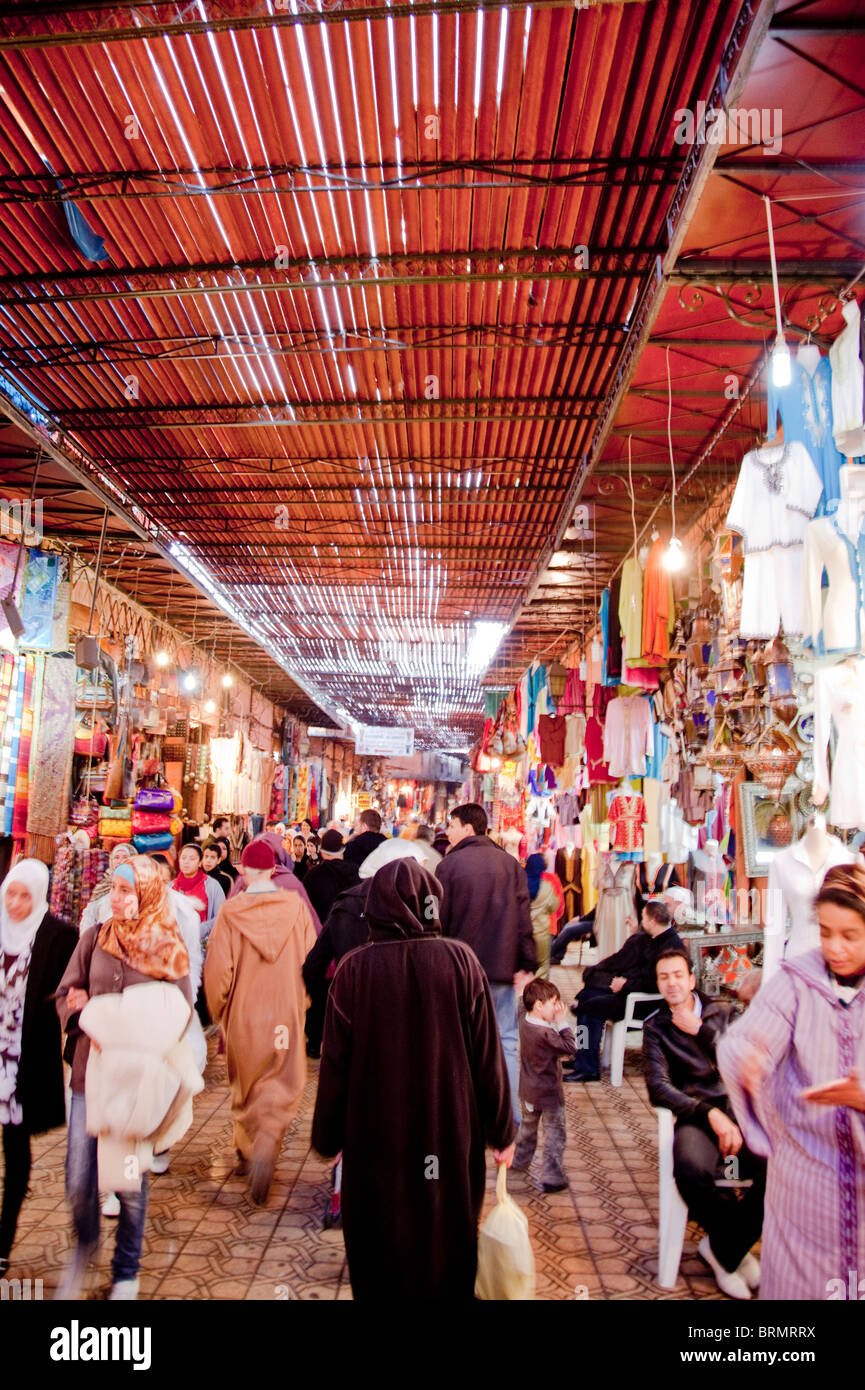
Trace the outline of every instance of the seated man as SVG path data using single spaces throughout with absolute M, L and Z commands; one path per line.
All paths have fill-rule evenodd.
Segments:
M 662 902 L 653 899 L 643 907 L 641 927 L 632 934 L 619 951 L 584 971 L 584 986 L 571 1010 L 577 1015 L 577 1058 L 571 1072 L 563 1077 L 566 1082 L 600 1081 L 600 1050 L 605 1020 L 622 1020 L 625 1015 L 627 994 L 636 992 L 656 993 L 655 963 L 661 952 L 670 947 L 682 947 L 682 943 L 671 922 L 670 912 Z M 652 1011 L 652 1003 L 637 1005 L 638 1017 Z
M 643 1049 L 649 1097 L 653 1106 L 670 1109 L 675 1114 L 674 1174 L 677 1187 L 692 1216 L 706 1231 L 697 1251 L 712 1269 L 720 1290 L 732 1298 L 749 1299 L 760 1278 L 759 1262 L 749 1252 L 762 1230 L 766 1163 L 747 1149 L 732 1112 L 716 1062 L 716 1044 L 729 1022 L 729 1005 L 696 994 L 694 977 L 686 950 L 668 948 L 657 958 L 657 986 L 665 1002 L 644 1022 Z M 738 1193 L 732 1183 L 751 1178 L 753 1186 Z
M 582 939 L 594 941 L 594 932 L 595 908 L 583 918 L 574 918 L 564 925 L 558 934 L 552 938 L 550 954 L 550 965 L 561 965 L 571 942 Z

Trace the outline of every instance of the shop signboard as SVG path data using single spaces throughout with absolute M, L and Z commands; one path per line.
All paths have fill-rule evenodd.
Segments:
M 368 756 L 411 756 L 414 751 L 414 729 L 403 727 L 388 727 L 356 725 L 355 746 L 357 755 Z
M 370 793 L 364 792 L 357 795 L 357 809 L 359 813 L 372 807 L 372 797 Z

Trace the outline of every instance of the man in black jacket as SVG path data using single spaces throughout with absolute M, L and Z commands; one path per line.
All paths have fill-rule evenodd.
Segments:
M 584 972 L 584 986 L 571 1009 L 577 1016 L 577 1058 L 572 1069 L 563 1079 L 568 1083 L 600 1081 L 600 1051 L 605 1021 L 624 1019 L 628 993 L 656 993 L 655 963 L 662 951 L 673 946 L 681 947 L 682 943 L 672 924 L 669 910 L 662 902 L 651 900 L 643 909 L 641 927 L 631 935 L 620 950 Z M 638 1017 L 651 1010 L 651 1003 L 637 1005 Z
M 321 923 L 325 922 L 331 907 L 337 897 L 359 881 L 358 864 L 344 861 L 344 845 L 342 837 L 336 829 L 328 829 L 322 836 L 320 846 L 320 863 L 310 870 L 305 877 L 304 887 Z
M 378 847 L 387 837 L 381 833 L 382 819 L 377 811 L 371 809 L 360 812 L 358 833 L 351 837 L 345 846 L 343 857 L 346 862 L 360 866 L 364 859 Z
M 537 955 L 532 930 L 529 893 L 525 871 L 520 863 L 487 836 L 487 815 L 480 804 L 468 803 L 452 810 L 447 831 L 450 849 L 435 871 L 444 891 L 440 914 L 443 934 L 463 941 L 473 949 L 488 977 L 511 1087 L 512 1106 L 516 1124 L 520 1124 L 517 995 L 538 968 Z
M 672 948 L 661 953 L 656 964 L 657 987 L 665 1002 L 644 1022 L 643 1049 L 649 1097 L 653 1106 L 670 1109 L 675 1115 L 674 1172 L 676 1184 L 693 1217 L 706 1231 L 697 1251 L 712 1268 L 721 1291 L 731 1297 L 745 1300 L 759 1284 L 759 1262 L 749 1253 L 762 1228 L 766 1162 L 749 1152 L 734 1118 L 716 1062 L 716 1046 L 729 1021 L 729 1006 L 697 994 L 687 951 Z M 753 1184 L 739 1196 L 731 1183 L 748 1179 Z

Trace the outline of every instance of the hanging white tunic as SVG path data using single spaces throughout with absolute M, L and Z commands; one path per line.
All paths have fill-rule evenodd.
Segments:
M 865 660 L 850 658 L 838 665 L 818 669 L 815 675 L 814 754 L 813 801 L 820 806 L 830 790 L 827 750 L 831 730 L 834 725 L 837 738 L 831 778 L 831 798 L 828 818 L 833 825 L 843 829 L 865 829 Z
M 776 635 L 780 624 L 788 635 L 801 635 L 805 627 L 802 545 L 806 523 L 814 514 L 824 487 L 806 447 L 798 441 L 751 451 L 744 456 L 726 525 L 742 535 L 745 558 L 740 634 L 744 638 L 770 639 Z

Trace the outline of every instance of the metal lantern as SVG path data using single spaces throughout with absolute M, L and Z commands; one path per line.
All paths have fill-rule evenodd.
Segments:
M 792 658 L 786 645 L 780 637 L 776 637 L 766 649 L 764 655 L 764 662 L 767 688 L 770 700 L 788 703 L 793 699 L 793 684 L 794 674 Z
M 744 760 L 747 767 L 756 780 L 764 786 L 772 800 L 779 803 L 786 782 L 797 766 L 800 754 L 792 739 L 781 730 L 774 728 L 767 732 L 753 750 L 745 753 Z
M 725 698 L 736 695 L 740 689 L 745 675 L 744 665 L 740 658 L 733 654 L 731 646 L 728 644 L 717 664 L 712 668 L 711 676 L 717 695 Z
M 567 670 L 557 659 L 548 667 L 547 677 L 551 693 L 554 699 L 558 700 L 564 695 L 567 682 Z

